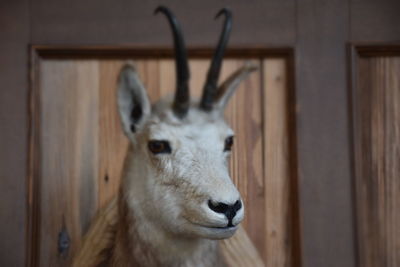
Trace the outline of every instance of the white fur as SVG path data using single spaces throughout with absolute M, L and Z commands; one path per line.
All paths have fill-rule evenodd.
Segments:
M 161 100 L 150 109 L 146 92 L 133 67 L 123 68 L 120 78 L 118 98 L 119 110 L 124 131 L 132 143 L 126 159 L 121 188 L 125 195 L 127 205 L 135 222 L 134 231 L 137 235 L 135 242 L 142 242 L 152 249 L 160 261 L 178 266 L 175 262 L 180 262 L 179 266 L 201 265 L 204 261 L 205 253 L 217 253 L 217 244 L 211 239 L 223 239 L 233 235 L 244 216 L 244 205 L 237 213 L 232 222 L 234 227 L 227 227 L 229 221 L 224 214 L 213 211 L 208 205 L 208 201 L 220 202 L 232 205 L 237 201 L 241 201 L 240 194 L 232 182 L 228 172 L 228 161 L 230 152 L 224 151 L 225 139 L 234 134 L 223 118 L 223 109 L 228 98 L 223 98 L 220 108 L 208 113 L 199 109 L 197 103 L 193 102 L 187 115 L 181 120 L 173 114 L 171 100 Z M 171 147 L 171 154 L 153 154 L 148 148 L 149 140 L 167 140 Z M 139 101 L 143 107 L 143 116 L 135 125 L 136 132 L 130 132 L 130 109 Z M 227 94 L 231 95 L 234 89 L 228 87 Z M 139 259 L 142 254 L 133 252 Z M 238 81 L 234 80 L 233 86 L 237 87 Z M 242 71 L 240 80 L 245 76 Z M 136 97 L 133 102 L 132 97 Z

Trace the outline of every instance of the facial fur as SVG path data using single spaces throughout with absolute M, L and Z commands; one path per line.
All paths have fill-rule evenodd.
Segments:
M 135 209 L 141 209 L 145 217 L 154 222 L 165 231 L 178 235 L 192 237 L 201 237 L 213 239 L 229 238 L 236 230 L 244 215 L 244 208 L 239 209 L 231 222 L 231 226 L 227 228 L 229 221 L 225 214 L 213 211 L 209 206 L 208 202 L 233 204 L 237 201 L 241 202 L 240 195 L 230 178 L 228 168 L 229 151 L 223 151 L 226 138 L 233 136 L 233 132 L 219 114 L 209 114 L 192 108 L 184 120 L 177 119 L 165 103 L 161 102 L 153 107 L 153 111 L 139 132 L 135 133 L 134 149 L 137 155 L 132 160 L 140 161 L 138 168 L 142 168 L 143 173 L 139 176 L 131 176 L 127 186 L 135 188 L 137 193 L 132 201 L 142 205 L 136 205 Z M 163 140 L 168 142 L 171 149 L 170 153 L 153 154 L 147 146 L 150 140 Z

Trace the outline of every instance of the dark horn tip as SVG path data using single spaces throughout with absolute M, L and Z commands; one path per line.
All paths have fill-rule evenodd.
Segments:
M 160 12 L 167 12 L 168 8 L 164 6 L 158 6 L 154 11 L 153 15 L 154 14 L 155 15 Z
M 226 8 L 221 8 L 223 9 L 219 10 L 215 17 L 215 19 L 219 18 L 221 15 L 225 15 L 227 17 L 231 17 L 232 15 L 232 13 L 230 9 L 225 7 Z

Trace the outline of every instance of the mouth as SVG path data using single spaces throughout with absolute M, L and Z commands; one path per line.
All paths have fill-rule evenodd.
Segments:
M 208 226 L 197 224 L 198 226 L 210 229 L 221 230 L 232 230 L 237 229 L 238 226 L 231 226 L 233 225 L 229 226 L 220 227 L 216 226 Z
M 190 221 L 189 219 L 188 222 L 198 227 L 200 227 L 208 229 L 222 230 L 235 229 L 239 226 L 237 225 L 235 225 L 235 226 L 230 223 L 225 226 L 216 226 L 206 225 Z
M 224 226 L 213 226 L 196 223 L 191 222 L 192 225 L 195 226 L 196 232 L 202 236 L 207 238 L 214 239 L 223 239 L 231 237 L 236 231 L 238 229 L 238 225 L 234 226 L 230 225 Z

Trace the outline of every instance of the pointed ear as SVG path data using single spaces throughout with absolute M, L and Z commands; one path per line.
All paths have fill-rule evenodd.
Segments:
M 128 138 L 132 138 L 134 133 L 143 126 L 144 123 L 150 114 L 151 110 L 150 102 L 145 89 L 134 67 L 130 64 L 126 64 L 121 70 L 118 81 L 118 87 L 117 98 L 119 113 L 124 131 Z
M 230 98 L 233 94 L 239 85 L 241 81 L 245 80 L 251 72 L 252 72 L 258 69 L 259 68 L 255 65 L 247 62 L 245 65 L 232 74 L 222 83 L 218 89 L 217 95 L 216 96 L 214 105 L 215 109 L 220 110 L 222 113 Z

